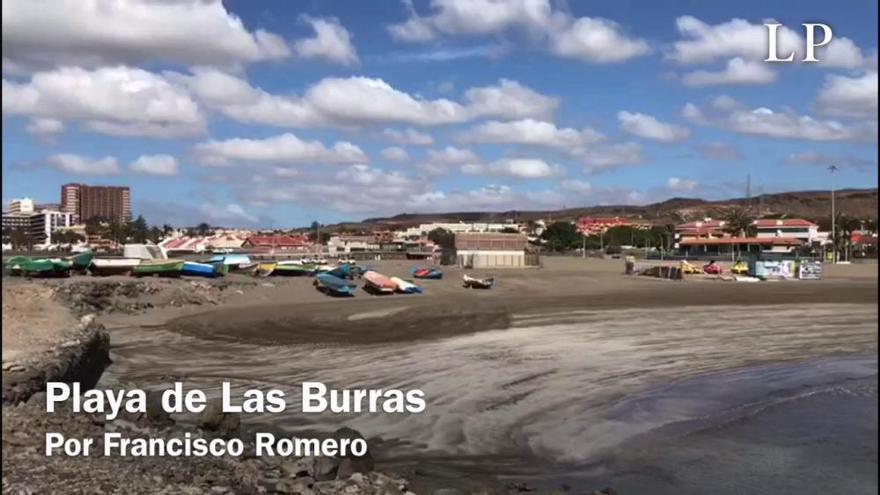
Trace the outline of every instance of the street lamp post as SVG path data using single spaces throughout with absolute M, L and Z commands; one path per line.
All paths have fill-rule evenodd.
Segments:
M 828 169 L 831 175 L 831 222 L 832 257 L 832 263 L 837 264 L 836 228 L 835 194 L 833 174 L 839 168 L 835 165 L 830 165 Z

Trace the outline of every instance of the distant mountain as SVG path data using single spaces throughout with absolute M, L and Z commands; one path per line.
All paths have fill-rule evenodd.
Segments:
M 653 204 L 637 206 L 627 205 L 614 205 L 570 208 L 559 210 L 525 211 L 517 210 L 490 212 L 406 213 L 389 217 L 369 218 L 359 222 L 346 222 L 326 227 L 350 230 L 367 229 L 372 230 L 384 228 L 397 229 L 424 223 L 439 222 L 503 222 L 509 220 L 520 222 L 539 219 L 550 220 L 571 220 L 584 216 L 620 216 L 659 224 L 676 223 L 707 217 L 719 217 L 728 209 L 735 206 L 741 207 L 749 204 L 756 216 L 772 215 L 803 218 L 818 222 L 830 218 L 830 192 L 826 191 L 803 191 L 766 194 L 749 198 L 733 198 L 724 200 L 710 201 L 697 198 L 685 198 L 677 197 Z M 835 196 L 837 211 L 851 217 L 863 219 L 877 219 L 878 191 L 874 189 L 847 189 L 836 191 Z

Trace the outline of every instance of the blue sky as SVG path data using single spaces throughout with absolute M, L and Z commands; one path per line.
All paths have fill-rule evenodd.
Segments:
M 720 198 L 744 195 L 747 175 L 755 192 L 829 188 L 828 164 L 840 166 L 834 178 L 836 187 L 875 187 L 877 182 L 877 2 L 853 1 L 843 9 L 824 2 L 581 2 L 466 0 L 387 2 L 130 1 L 90 4 L 73 0 L 34 2 L 13 0 L 3 4 L 3 200 L 26 196 L 43 202 L 58 201 L 60 185 L 70 181 L 131 186 L 134 211 L 154 223 L 287 227 L 407 212 L 560 208 L 564 206 L 649 203 L 675 196 Z M 803 52 L 803 22 L 826 22 L 835 33 L 830 44 L 818 50 L 819 63 L 765 64 L 766 34 L 763 21 L 781 22 L 780 53 Z

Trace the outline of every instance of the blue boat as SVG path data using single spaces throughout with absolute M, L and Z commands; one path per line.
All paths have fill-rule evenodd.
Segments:
M 182 269 L 181 274 L 187 276 L 199 276 L 203 277 L 214 278 L 222 274 L 217 265 L 206 263 L 201 263 L 189 261 L 185 261 Z
M 355 292 L 357 288 L 357 284 L 334 275 L 327 273 L 319 273 L 315 278 L 314 285 L 320 290 L 330 295 L 341 296 L 354 296 Z
M 323 272 L 344 279 L 354 279 L 361 276 L 363 271 L 359 266 L 345 263 L 325 272 Z
M 427 267 L 416 267 L 411 269 L 411 273 L 413 277 L 421 279 L 442 279 L 443 273 L 440 269 Z

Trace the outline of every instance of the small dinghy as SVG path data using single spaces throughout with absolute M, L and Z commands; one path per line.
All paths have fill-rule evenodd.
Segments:
M 180 276 L 184 265 L 184 260 L 175 260 L 144 260 L 132 269 L 132 274 L 137 277 L 146 276 L 172 277 L 176 277 Z
M 417 267 L 411 269 L 411 273 L 413 277 L 420 279 L 442 279 L 443 273 L 440 269 L 427 267 Z
M 352 282 L 327 273 L 319 273 L 315 278 L 314 284 L 317 289 L 329 295 L 342 296 L 353 296 L 357 288 L 356 284 Z
M 141 259 L 137 258 L 96 258 L 91 261 L 89 270 L 92 275 L 100 276 L 123 275 L 131 274 L 134 268 L 141 263 Z
M 469 288 L 490 289 L 494 284 L 494 278 L 491 277 L 487 278 L 480 278 L 472 277 L 466 274 L 463 277 L 463 285 L 465 288 Z
M 398 277 L 391 277 L 390 280 L 396 284 L 396 291 L 402 293 L 411 294 L 418 293 L 422 293 L 422 288 L 409 281 L 402 279 Z
M 392 281 L 389 277 L 374 271 L 367 271 L 363 276 L 365 283 L 365 289 L 377 294 L 393 294 L 397 288 L 397 284 Z

